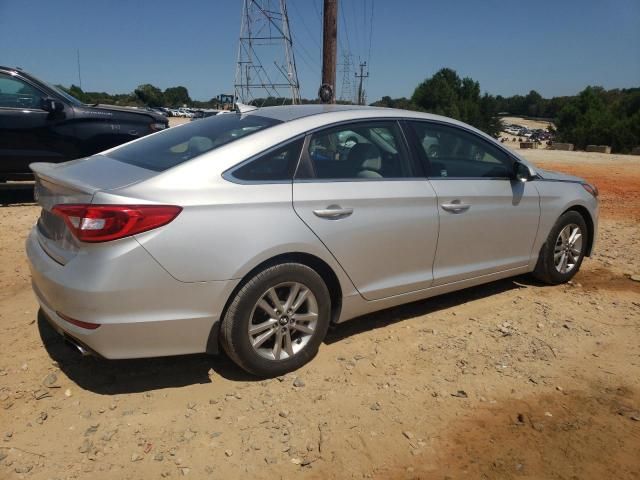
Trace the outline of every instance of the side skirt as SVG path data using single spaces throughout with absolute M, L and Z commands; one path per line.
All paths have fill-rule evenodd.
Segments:
M 373 301 L 366 301 L 359 295 L 355 295 L 343 298 L 343 304 L 341 314 L 336 323 L 340 323 L 365 314 L 432 297 L 510 277 L 528 273 L 533 270 L 529 265 L 520 267 L 468 279 L 404 294 Z

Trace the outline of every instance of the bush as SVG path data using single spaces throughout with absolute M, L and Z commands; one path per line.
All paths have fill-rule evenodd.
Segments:
M 410 100 L 404 97 L 393 99 L 387 95 L 371 105 L 383 107 L 422 111 L 454 118 L 469 124 L 493 136 L 497 135 L 503 126 L 497 115 L 497 105 L 496 98 L 486 93 L 482 95 L 479 83 L 468 77 L 461 79 L 453 69 L 443 68 L 431 77 L 418 85 Z
M 640 144 L 640 88 L 605 91 L 602 87 L 588 87 L 575 97 L 571 97 L 557 114 L 558 140 L 573 143 L 577 148 L 582 149 L 591 144 L 600 145 L 610 145 L 613 152 L 624 153 L 630 152 L 632 148 Z

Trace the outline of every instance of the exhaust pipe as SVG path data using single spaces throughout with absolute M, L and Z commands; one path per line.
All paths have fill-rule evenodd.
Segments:
M 75 348 L 83 357 L 90 356 L 92 355 L 92 352 L 71 337 L 70 337 L 66 335 L 64 337 L 66 342 L 71 346 Z

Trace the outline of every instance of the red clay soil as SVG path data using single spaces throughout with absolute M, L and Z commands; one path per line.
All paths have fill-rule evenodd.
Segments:
M 589 164 L 545 163 L 543 168 L 579 176 L 596 185 L 600 191 L 601 209 L 601 217 L 606 218 L 640 221 L 640 169 L 635 165 L 626 165 L 619 163 L 612 163 L 611 165 Z

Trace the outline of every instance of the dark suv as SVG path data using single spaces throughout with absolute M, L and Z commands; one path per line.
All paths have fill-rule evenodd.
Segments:
M 168 127 L 168 121 L 163 115 L 147 110 L 106 105 L 86 105 L 67 93 L 36 78 L 19 69 L 13 69 L 0 66 L 0 181 L 29 179 L 33 178 L 28 166 L 33 162 L 61 162 L 90 155 Z

